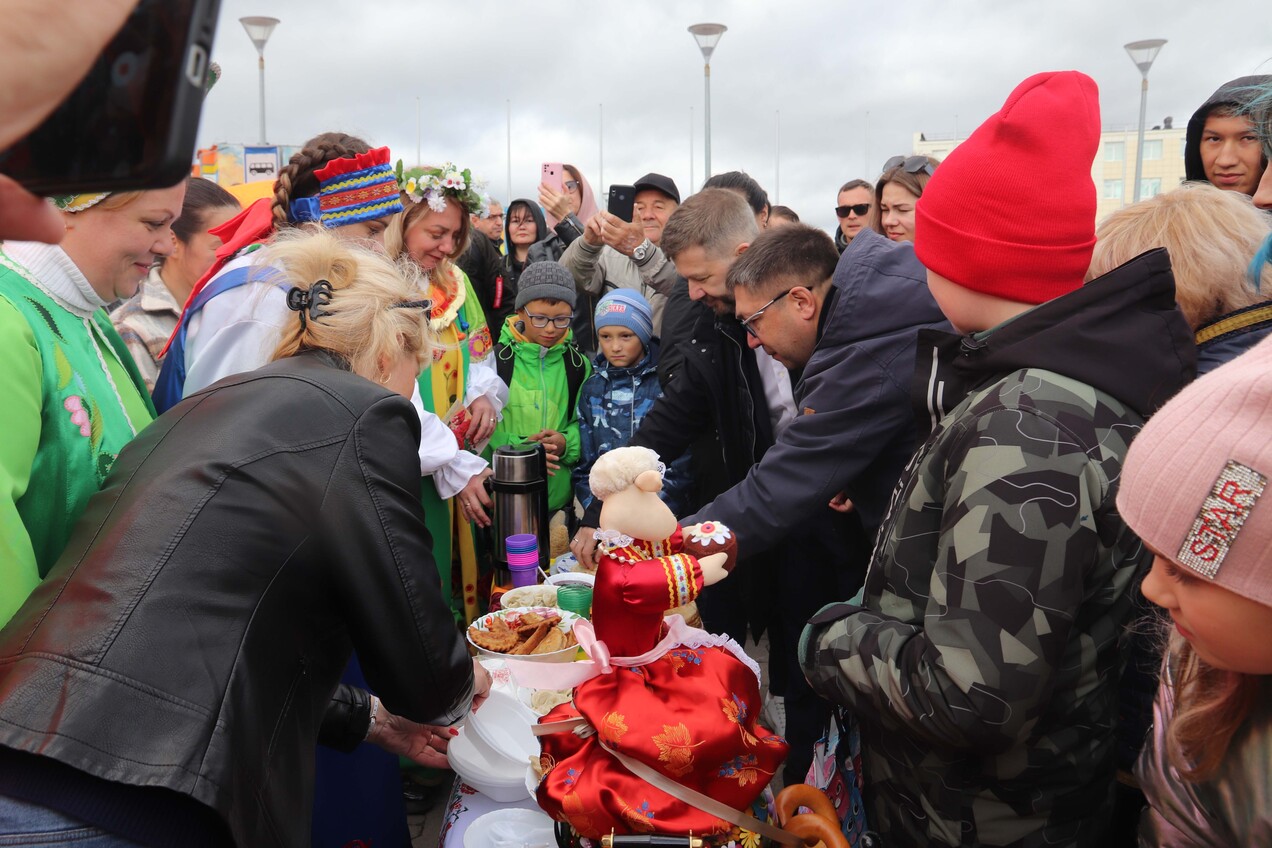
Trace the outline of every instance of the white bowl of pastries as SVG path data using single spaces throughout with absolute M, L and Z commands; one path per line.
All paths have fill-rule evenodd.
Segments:
M 579 649 L 571 628 L 580 616 L 554 607 L 515 607 L 490 613 L 475 620 L 466 633 L 468 640 L 478 653 L 485 656 L 502 659 L 512 658 L 542 662 L 571 662 Z

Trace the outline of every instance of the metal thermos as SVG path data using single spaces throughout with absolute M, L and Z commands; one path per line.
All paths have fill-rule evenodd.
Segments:
M 493 453 L 491 486 L 494 505 L 494 530 L 496 549 L 497 582 L 506 586 L 510 581 L 510 573 L 507 569 L 506 537 L 517 534 L 534 534 L 539 542 L 539 565 L 546 570 L 548 563 L 548 530 L 547 464 L 545 447 L 538 442 L 498 447 Z

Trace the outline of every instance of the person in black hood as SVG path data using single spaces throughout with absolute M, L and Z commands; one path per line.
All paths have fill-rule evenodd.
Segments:
M 487 313 L 488 325 L 492 327 L 502 327 L 507 316 L 515 311 L 514 305 L 518 289 L 517 285 L 520 275 L 530 262 L 530 249 L 533 244 L 547 237 L 549 233 L 543 212 L 534 201 L 523 198 L 512 201 L 508 206 L 505 219 L 505 241 L 507 252 L 503 259 L 502 296 L 494 307 L 493 314 Z
M 1220 189 L 1237 191 L 1253 196 L 1268 163 L 1255 123 L 1248 113 L 1250 104 L 1272 81 L 1272 75 L 1241 77 L 1225 83 L 1195 112 L 1188 122 L 1185 143 L 1185 179 L 1191 181 L 1206 180 Z

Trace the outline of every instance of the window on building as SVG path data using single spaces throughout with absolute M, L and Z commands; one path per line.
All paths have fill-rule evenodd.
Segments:
M 1104 147 L 1104 157 L 1105 161 L 1123 161 L 1125 157 L 1125 144 L 1120 140 L 1115 142 L 1105 142 Z
M 1159 139 L 1154 140 L 1146 140 L 1144 143 L 1144 160 L 1162 160 L 1163 142 Z
M 1123 197 L 1123 181 L 1119 179 L 1114 180 L 1104 180 L 1104 199 L 1119 200 Z
M 1155 196 L 1161 193 L 1161 178 L 1143 178 L 1140 184 L 1140 195 L 1141 199 L 1147 199 Z

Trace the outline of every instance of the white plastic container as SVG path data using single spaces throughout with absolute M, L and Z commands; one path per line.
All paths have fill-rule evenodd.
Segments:
M 513 695 L 494 689 L 480 708 L 469 715 L 466 724 L 470 740 L 487 761 L 498 763 L 503 762 L 522 770 L 529 765 L 531 757 L 537 760 L 541 748 L 531 729 L 538 720 L 536 714 L 518 701 Z
M 459 729 L 459 734 L 451 739 L 448 745 L 447 754 L 451 767 L 467 784 L 498 803 L 511 803 L 529 797 L 526 782 L 526 769 L 529 764 L 515 765 L 501 757 L 493 762 L 484 756 L 468 736 L 468 727 Z

